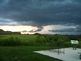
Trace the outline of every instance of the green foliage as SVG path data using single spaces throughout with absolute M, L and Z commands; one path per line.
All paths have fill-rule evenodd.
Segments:
M 74 38 L 72 36 L 70 37 L 66 35 L 45 35 L 35 34 L 33 35 L 0 35 L 0 46 L 22 46 L 20 45 L 27 46 L 42 46 L 40 45 L 45 46 L 58 48 L 65 47 L 70 47 L 71 46 L 70 41 L 70 40 Z M 80 45 L 79 43 L 79 47 L 81 47 L 81 40 L 80 35 L 79 37 L 75 37 L 78 41 L 79 39 Z
M 21 44 L 19 39 L 17 37 L 13 38 L 15 37 L 7 37 L 9 38 L 1 39 L 0 41 L 0 45 L 3 46 L 17 46 Z
M 18 46 L 14 47 L 0 47 L 0 61 L 62 61 L 57 59 L 56 59 L 46 56 L 34 53 L 34 51 L 46 49 L 48 49 L 48 47 L 40 47 L 26 46 Z
M 55 48 L 72 47 L 71 46 L 70 41 L 71 39 L 75 39 L 79 40 L 80 44 L 79 42 L 78 48 L 79 46 L 81 49 L 81 36 L 76 36 L 78 37 L 74 36 L 60 35 L 44 35 L 36 34 L 34 35 L 0 35 L 0 61 L 59 61 L 61 60 L 54 59 L 49 57 L 34 53 L 33 51 L 41 50 Z M 10 47 L 12 46 L 13 46 L 15 47 Z M 8 45 L 9 47 L 7 47 Z

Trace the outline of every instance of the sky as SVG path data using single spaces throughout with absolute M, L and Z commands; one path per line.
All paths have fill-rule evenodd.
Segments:
M 23 31 L 36 32 L 48 34 L 58 34 L 56 33 L 61 34 L 81 34 L 81 26 L 80 28 L 81 24 L 81 0 L 0 0 L 0 29 L 2 29 L 6 31 L 19 31 L 19 32 Z M 30 27 L 30 31 L 29 29 Z

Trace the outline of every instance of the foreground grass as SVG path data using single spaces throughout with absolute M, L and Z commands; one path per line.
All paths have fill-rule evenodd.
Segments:
M 45 56 L 38 54 L 34 53 L 33 51 L 41 50 L 46 49 L 48 49 L 48 47 L 38 47 L 28 46 L 30 47 L 26 46 L 20 46 L 18 47 L 0 47 L 0 61 L 61 61 L 57 59 L 56 59 L 46 56 Z
M 61 61 L 47 56 L 46 56 L 35 53 L 34 52 L 34 51 L 41 50 L 49 49 L 56 48 L 60 48 L 72 46 L 70 44 L 70 38 L 67 37 L 69 36 L 54 35 L 0 35 L 0 61 Z M 80 41 L 79 47 L 81 47 L 81 39 L 79 36 L 79 39 L 76 39 Z M 10 47 L 13 46 L 15 47 Z

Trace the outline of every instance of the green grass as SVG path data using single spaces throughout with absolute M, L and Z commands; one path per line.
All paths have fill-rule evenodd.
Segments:
M 64 46 L 65 45 L 65 46 L 68 46 L 70 44 L 68 43 L 69 41 L 68 41 L 68 38 L 66 36 L 54 36 L 54 35 L 0 35 L 0 46 L 17 46 L 17 45 L 24 45 L 24 46 L 41 46 L 42 44 L 43 46 L 58 46 L 58 43 L 59 45 L 61 44 L 61 47 L 63 45 Z M 59 44 L 59 43 L 61 43 Z
M 41 50 L 48 49 L 48 47 L 38 47 L 28 46 L 30 47 L 26 46 L 20 46 L 18 47 L 0 47 L 0 61 L 61 61 L 57 59 L 56 59 L 46 56 L 35 53 L 34 52 L 34 51 Z
M 61 61 L 57 59 L 56 59 L 46 56 L 35 53 L 33 52 L 35 51 L 49 49 L 56 48 L 71 47 L 70 40 L 71 40 L 68 36 L 56 35 L 0 35 L 0 61 Z M 79 40 L 80 44 L 79 42 L 79 47 L 81 47 L 81 36 L 76 38 L 75 39 Z

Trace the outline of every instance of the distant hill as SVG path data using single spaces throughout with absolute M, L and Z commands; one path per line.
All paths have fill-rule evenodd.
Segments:
M 17 32 L 5 31 L 1 29 L 0 30 L 0 35 L 4 35 L 7 34 L 5 35 L 10 34 L 20 34 L 20 32 Z

